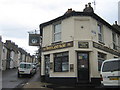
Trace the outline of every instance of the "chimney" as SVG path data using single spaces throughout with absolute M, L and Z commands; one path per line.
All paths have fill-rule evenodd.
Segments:
M 2 36 L 0 36 L 0 42 L 2 42 Z
M 85 8 L 87 8 L 87 4 L 85 4 Z
M 65 14 L 68 14 L 72 12 L 73 11 L 71 7 L 70 10 L 69 8 Z
M 88 6 L 91 7 L 91 3 L 89 1 Z
M 6 40 L 6 43 L 11 43 L 11 40 Z
M 86 4 L 84 9 L 83 12 L 94 12 L 93 8 L 91 7 L 91 3 L 88 3 L 88 5 Z
M 117 22 L 118 21 L 115 21 L 115 25 L 118 25 Z

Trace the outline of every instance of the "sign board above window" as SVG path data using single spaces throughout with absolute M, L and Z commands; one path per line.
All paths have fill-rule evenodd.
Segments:
M 78 42 L 78 48 L 89 48 L 89 43 L 87 42 L 80 42 L 82 41 Z
M 71 47 L 73 47 L 73 41 L 69 42 L 66 42 L 62 43 L 49 46 L 45 47 L 42 48 L 42 50 L 43 52 L 53 50 L 66 48 Z
M 107 52 L 115 55 L 120 56 L 120 52 L 117 51 L 108 47 L 95 42 L 93 42 L 93 47 Z

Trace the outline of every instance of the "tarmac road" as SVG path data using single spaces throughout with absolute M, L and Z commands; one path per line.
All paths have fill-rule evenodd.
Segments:
M 17 77 L 17 69 L 13 69 L 7 70 L 2 72 L 2 86 L 3 90 L 5 88 L 21 88 L 27 83 L 35 81 L 40 81 L 39 74 L 39 67 L 37 70 L 37 73 L 31 77 L 28 75 L 26 75 L 20 78 Z

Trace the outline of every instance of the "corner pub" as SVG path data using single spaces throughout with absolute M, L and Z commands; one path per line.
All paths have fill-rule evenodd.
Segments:
M 68 10 L 65 14 L 50 21 L 40 24 L 40 34 L 42 37 L 42 51 L 41 58 L 42 56 L 41 63 L 41 76 L 42 80 L 48 82 L 53 83 L 68 84 L 85 83 L 96 84 L 100 84 L 100 68 L 103 61 L 107 59 L 120 57 L 120 26 L 119 26 L 116 21 L 115 24 L 111 25 L 103 19 L 96 14 L 94 12 L 93 8 L 92 8 L 90 3 L 89 3 L 82 12 L 75 11 L 71 9 L 68 9 Z

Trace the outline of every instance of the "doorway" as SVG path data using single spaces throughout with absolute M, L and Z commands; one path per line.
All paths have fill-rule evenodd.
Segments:
M 50 55 L 46 55 L 44 56 L 45 60 L 45 80 L 47 81 L 49 78 L 50 66 Z
M 78 74 L 77 79 L 78 83 L 89 83 L 89 53 L 87 52 L 77 52 L 77 73 L 78 71 L 77 76 Z

